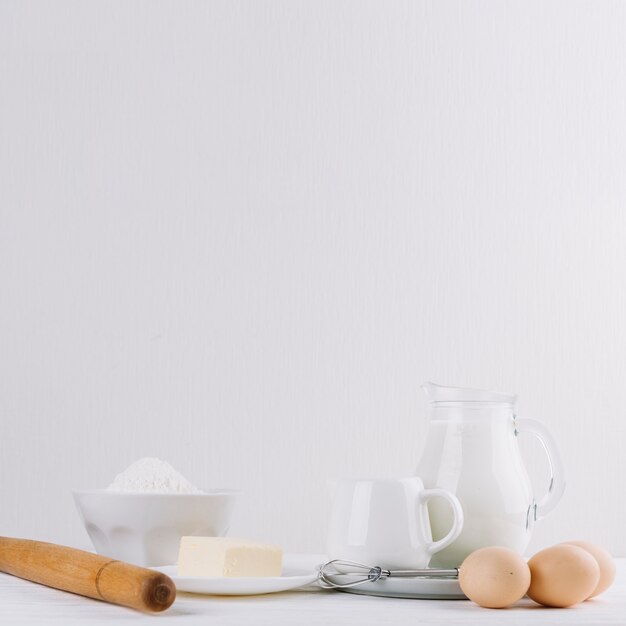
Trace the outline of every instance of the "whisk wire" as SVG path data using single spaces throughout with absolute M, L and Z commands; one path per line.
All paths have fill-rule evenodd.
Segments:
M 334 559 L 320 566 L 318 578 L 321 586 L 325 588 L 343 589 L 381 580 L 392 577 L 407 578 L 458 578 L 458 568 L 446 569 L 433 569 L 393 570 L 385 569 L 379 566 L 372 566 L 352 561 L 338 559 Z M 349 580 L 345 582 L 340 582 L 341 577 L 353 577 L 362 576 L 354 580 Z

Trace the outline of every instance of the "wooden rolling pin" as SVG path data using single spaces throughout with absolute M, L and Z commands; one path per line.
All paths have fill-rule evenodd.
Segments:
M 69 547 L 37 541 L 0 537 L 0 571 L 41 584 L 88 597 L 145 611 L 158 612 L 169 608 L 176 598 L 176 587 L 172 580 L 162 573 Z

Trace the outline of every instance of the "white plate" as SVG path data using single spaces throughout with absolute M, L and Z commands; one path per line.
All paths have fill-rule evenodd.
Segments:
M 298 559 L 291 559 L 286 554 L 283 563 L 283 571 L 281 577 L 241 577 L 237 578 L 215 577 L 201 577 L 179 576 L 177 565 L 154 567 L 150 568 L 168 575 L 174 582 L 178 591 L 203 594 L 220 595 L 251 595 L 272 593 L 295 589 L 308 585 L 316 581 L 318 577 L 317 569 L 302 566 L 298 564 Z
M 337 589 L 339 591 L 358 594 L 390 597 L 423 599 L 443 599 L 448 600 L 467 599 L 461 590 L 458 579 L 430 578 L 395 578 L 391 577 L 371 582 L 367 582 L 357 586 L 347 588 Z M 326 577 L 333 583 L 344 584 L 363 579 L 361 575 L 342 574 L 338 575 L 327 574 Z

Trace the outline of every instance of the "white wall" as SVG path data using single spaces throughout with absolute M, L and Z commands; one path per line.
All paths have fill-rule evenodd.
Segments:
M 570 484 L 560 507 L 536 530 L 534 545 L 587 536 L 626 556 L 624 517 L 626 346 L 626 72 L 625 3 L 615 2 L 386 1 L 270 2 L 78 1 L 26 2 L 1 0 L 0 22 L 0 533 L 88 545 L 69 495 L 70 487 L 101 487 L 141 455 L 160 455 L 202 487 L 235 486 L 244 490 L 233 532 L 281 542 L 288 551 L 323 550 L 328 503 L 325 482 L 329 476 L 412 473 L 425 435 L 425 405 L 418 385 L 424 380 L 518 391 L 521 413 L 543 418 L 560 442 Z

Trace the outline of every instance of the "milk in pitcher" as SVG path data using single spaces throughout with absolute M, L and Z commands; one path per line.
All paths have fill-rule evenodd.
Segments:
M 562 494 L 564 485 L 559 457 L 549 433 L 537 421 L 515 418 L 515 395 L 442 387 L 429 383 L 424 386 L 431 401 L 429 405 L 429 428 L 425 446 L 416 471 L 427 488 L 442 488 L 456 494 L 462 504 L 464 515 L 464 527 L 458 539 L 433 557 L 430 567 L 458 567 L 467 555 L 476 549 L 487 546 L 505 546 L 521 554 L 528 544 L 534 522 L 554 506 Z M 537 504 L 518 446 L 517 435 L 522 428 L 541 438 L 550 457 L 550 465 L 554 470 L 547 496 Z M 434 539 L 446 535 L 452 524 L 449 509 L 434 500 L 429 505 L 429 514 Z

